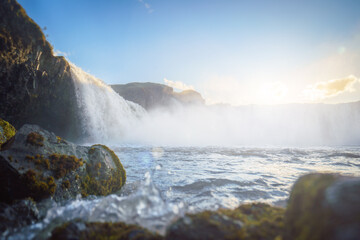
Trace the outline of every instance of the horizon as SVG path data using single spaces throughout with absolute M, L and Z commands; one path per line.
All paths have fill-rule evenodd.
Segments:
M 360 18 L 357 12 L 360 2 L 355 1 L 328 1 L 293 3 L 282 1 L 273 4 L 263 1 L 256 3 L 245 1 L 199 1 L 195 2 L 183 1 L 157 1 L 133 0 L 119 2 L 113 1 L 102 4 L 97 1 L 87 2 L 81 1 L 73 2 L 36 0 L 31 2 L 19 0 L 29 16 L 39 24 L 48 40 L 54 47 L 54 53 L 64 56 L 75 64 L 108 84 L 124 84 L 132 82 L 151 82 L 165 84 L 177 90 L 193 89 L 201 94 L 209 104 L 252 105 L 265 105 L 303 103 L 337 103 L 356 102 L 360 100 Z

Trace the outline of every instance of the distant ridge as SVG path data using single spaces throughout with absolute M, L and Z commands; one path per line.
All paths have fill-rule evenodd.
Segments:
M 148 110 L 159 107 L 166 107 L 175 104 L 191 105 L 194 104 L 204 105 L 205 102 L 200 93 L 193 90 L 187 90 L 180 92 L 174 92 L 173 88 L 162 84 L 147 82 L 143 83 L 137 82 L 132 82 L 134 83 L 111 85 L 115 92 L 116 92 L 125 99 L 136 103 Z

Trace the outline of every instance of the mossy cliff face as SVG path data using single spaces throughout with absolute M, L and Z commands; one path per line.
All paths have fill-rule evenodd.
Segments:
M 28 17 L 24 9 L 14 0 L 0 0 L 0 102 L 0 112 L 5 119 L 13 124 L 16 128 L 20 128 L 23 124 L 28 123 L 37 124 L 67 139 L 76 139 L 80 134 L 80 129 L 77 113 L 77 105 L 74 86 L 70 72 L 70 66 L 63 57 L 57 57 L 53 55 L 51 45 L 47 42 L 43 33 L 40 28 L 32 19 Z
M 126 178 L 126 173 L 121 163 L 116 154 L 105 146 L 99 145 L 95 145 L 91 147 L 79 146 L 62 139 L 54 134 L 47 131 L 36 125 L 24 125 L 16 134 L 11 142 L 6 144 L 6 149 L 0 152 L 0 179 L 3 184 L 0 185 L 0 202 L 6 202 L 10 203 L 15 200 L 30 197 L 36 201 L 51 197 L 58 201 L 75 198 L 79 193 L 84 196 L 93 195 L 107 195 L 119 190 L 125 184 Z
M 346 177 L 333 174 L 318 174 L 314 173 L 301 177 L 295 184 L 292 189 L 286 213 L 285 227 L 286 231 L 284 239 L 296 239 L 300 240 L 311 239 L 317 240 L 324 239 L 359 239 L 360 233 L 360 179 L 356 178 Z
M 107 239 L 130 240 L 159 240 L 164 238 L 145 229 L 135 225 L 129 225 L 122 223 L 87 223 L 78 221 L 78 222 L 75 221 L 64 224 L 64 225 L 53 230 L 51 240 L 63 240 L 86 239 L 103 240 Z
M 16 131 L 16 129 L 8 122 L 0 118 L 0 151 L 1 149 L 1 145 L 7 141 L 15 135 Z

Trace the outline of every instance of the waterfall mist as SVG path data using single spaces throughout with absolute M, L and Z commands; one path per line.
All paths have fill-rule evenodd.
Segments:
M 112 144 L 120 143 L 174 146 L 319 146 L 342 145 L 360 145 L 360 102 L 331 105 L 321 104 L 292 104 L 269 106 L 247 106 L 233 107 L 221 105 L 215 106 L 191 105 L 186 106 L 179 104 L 174 104 L 169 107 L 159 108 L 146 112 L 141 106 L 125 100 L 102 81 L 94 77 L 72 64 L 71 71 L 77 91 L 77 97 L 82 117 L 84 132 L 87 142 L 106 142 Z
M 147 112 L 140 106 L 132 102 L 127 101 L 112 90 L 113 89 L 104 83 L 104 82 L 85 72 L 80 68 L 73 64 L 71 64 L 71 74 L 75 85 L 78 104 L 81 117 L 84 139 L 86 142 L 97 142 L 110 141 L 114 139 L 121 139 L 124 134 L 124 132 L 138 125 L 138 119 Z

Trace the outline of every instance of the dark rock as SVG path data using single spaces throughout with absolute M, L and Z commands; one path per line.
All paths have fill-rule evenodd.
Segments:
M 214 212 L 207 211 L 198 214 L 190 215 L 190 214 L 180 219 L 174 223 L 168 228 L 167 232 L 166 239 L 185 239 L 183 240 L 190 239 L 215 239 L 239 239 L 243 238 L 242 223 L 229 218 L 227 216 Z
M 173 88 L 167 86 L 162 84 L 152 83 L 149 82 L 145 83 L 139 83 L 135 82 L 135 83 L 112 85 L 111 86 L 115 91 L 125 99 L 136 103 L 148 110 L 159 107 L 166 107 L 170 106 L 174 104 L 183 104 L 187 105 L 192 104 L 204 104 L 204 100 L 198 92 L 192 90 L 188 90 L 178 93 L 173 91 Z
M 164 239 L 161 236 L 154 233 L 152 233 L 145 229 L 135 225 L 129 225 L 122 223 L 91 223 L 79 221 L 74 221 L 67 223 L 62 226 L 57 228 L 52 231 L 52 235 L 50 239 L 55 240 L 59 239 L 63 240 L 92 239 L 108 239 L 141 240 L 139 239 L 148 240 L 153 240 Z
M 36 125 L 24 125 L 16 134 L 6 150 L 0 152 L 0 179 L 2 183 L 0 186 L 0 200 L 9 203 L 16 199 L 20 199 L 30 197 L 37 201 L 53 196 L 55 201 L 59 201 L 75 198 L 79 193 L 84 196 L 91 195 L 107 195 L 119 190 L 124 184 L 126 180 L 126 173 L 115 153 L 105 146 L 100 145 L 96 145 L 89 147 L 79 146 L 62 139 L 54 134 L 43 129 Z
M 347 177 L 333 174 L 323 174 L 315 173 L 301 177 L 295 184 L 291 193 L 286 214 L 286 230 L 285 239 L 330 239 L 337 240 L 344 239 L 348 240 L 353 239 L 359 239 L 360 233 L 360 178 Z
M 0 203 L 0 232 L 4 232 L 8 229 L 20 228 L 35 222 L 35 221 L 39 220 L 39 213 L 35 202 L 29 199 L 18 201 L 12 205 L 8 205 L 4 203 Z
M 47 42 L 43 33 L 40 28 L 32 19 L 28 17 L 24 9 L 14 0 L 0 0 L 0 108 L 0 112 L 3 117 L 13 124 L 16 128 L 20 128 L 25 123 L 37 124 L 67 139 L 75 139 L 81 135 L 81 131 L 74 85 L 70 71 L 70 66 L 64 57 L 57 57 L 52 54 L 52 46 Z
M 195 214 L 189 214 L 173 223 L 167 230 L 166 239 L 270 239 L 280 238 L 283 231 L 283 221 L 284 209 L 275 207 L 265 204 L 244 204 L 233 210 L 227 209 L 220 209 L 215 212 L 207 211 Z

